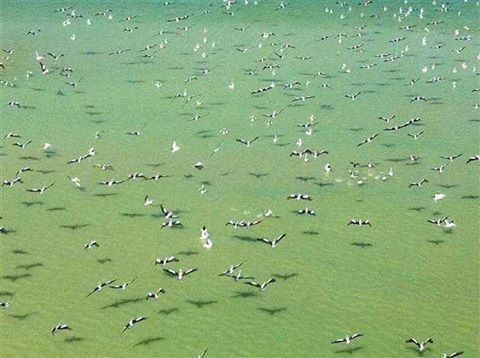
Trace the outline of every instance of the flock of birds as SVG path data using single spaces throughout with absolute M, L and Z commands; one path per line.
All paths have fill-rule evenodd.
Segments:
M 415 17 L 423 24 L 425 36 L 419 47 L 429 46 L 437 51 L 450 50 L 460 54 L 472 39 L 469 28 L 455 31 L 454 36 L 428 45 L 428 38 L 443 21 L 441 16 L 449 14 L 453 11 L 448 3 L 433 2 L 433 10 L 427 14 L 423 7 L 410 6 L 408 2 L 393 11 L 386 5 L 380 13 L 367 16 L 368 7 L 374 1 L 366 0 L 356 4 L 338 1 L 334 7 L 325 7 L 325 12 L 334 16 L 342 13 L 340 20 L 356 6 L 363 9 L 360 16 L 363 21 L 391 15 L 400 27 L 400 36 L 390 40 L 389 44 L 397 44 L 406 40 L 417 24 L 403 25 Z M 273 78 L 282 71 L 283 62 L 290 58 L 299 61 L 310 61 L 314 56 L 300 54 L 295 45 L 287 42 L 274 32 L 259 33 L 260 42 L 249 47 L 232 49 L 240 55 L 266 46 L 267 39 L 275 38 L 270 57 L 257 59 L 260 68 L 247 70 L 245 75 L 249 77 L 268 72 Z M 68 56 L 62 53 L 48 52 L 44 55 L 36 49 L 31 63 L 37 67 L 27 71 L 26 79 L 36 76 L 56 76 L 70 87 L 81 86 L 81 78 L 75 81 L 71 78 L 79 75 L 87 76 L 84 70 L 68 67 Z M 242 6 L 260 6 L 268 1 L 246 1 L 225 0 L 220 5 L 210 4 L 203 12 L 173 16 L 166 21 L 167 28 L 154 35 L 167 36 L 194 30 L 195 18 L 218 12 L 230 17 L 242 10 Z M 112 8 L 92 14 L 83 14 L 72 6 L 54 10 L 65 17 L 62 24 L 66 29 L 74 22 L 86 22 L 86 26 L 95 26 L 98 18 L 106 18 L 113 22 L 119 21 L 125 25 L 123 32 L 135 32 L 142 26 L 135 21 L 141 16 L 131 15 L 117 20 Z M 248 95 L 254 97 L 264 96 L 273 91 L 306 91 L 293 97 L 290 104 L 304 103 L 316 101 L 316 96 L 308 94 L 309 87 L 319 78 L 328 79 L 328 73 L 319 70 L 307 81 L 293 80 L 278 87 L 276 79 L 267 85 L 260 85 L 251 90 Z M 390 133 L 405 132 L 423 123 L 421 118 L 415 117 L 394 125 L 395 113 L 378 117 L 389 126 L 358 142 L 357 147 L 369 146 L 379 137 Z M 30 186 L 25 174 L 36 170 L 28 166 L 21 168 L 13 175 L 3 179 L 2 187 L 9 189 L 25 186 L 27 192 L 45 196 L 55 188 L 56 181 L 37 187 Z M 263 282 L 243 273 L 244 261 L 228 266 L 219 276 L 231 278 L 261 292 L 277 282 L 275 277 L 266 277 Z M 365 49 L 364 39 L 368 38 L 368 25 L 360 25 L 356 33 L 343 33 L 321 36 L 320 41 L 336 41 L 341 44 L 346 37 L 353 37 L 356 42 L 349 50 L 364 53 Z M 171 265 L 180 261 L 177 256 L 155 258 L 154 264 L 162 267 L 166 275 L 182 281 L 199 270 L 195 266 L 187 269 L 175 268 Z M 145 61 L 154 58 L 160 49 L 168 49 L 170 41 L 166 36 L 162 41 L 147 45 L 138 49 L 126 48 L 109 52 L 107 56 L 122 56 L 137 51 Z M 371 55 L 375 62 L 361 66 L 358 70 L 373 70 L 384 63 L 400 61 L 412 51 L 407 44 L 402 50 L 393 50 Z M 173 100 L 180 99 L 199 108 L 203 102 L 199 96 L 190 94 L 187 87 L 190 82 L 201 80 L 212 72 L 211 68 L 206 67 L 184 80 L 185 91 L 171 95 Z M 179 214 L 155 202 L 149 194 L 144 199 L 144 207 L 159 207 L 163 220 L 161 228 L 172 229 L 183 225 Z M 16 48 L 3 49 L 4 55 L 1 65 L 3 87 L 15 87 L 14 73 Z M 306 162 L 329 155 L 328 149 L 305 148 L 304 139 L 298 138 L 290 155 Z M 429 169 L 442 175 L 450 166 L 466 157 L 465 165 L 480 161 L 480 154 L 446 153 L 441 164 Z M 122 178 L 102 180 L 98 184 L 109 188 L 134 180 L 156 181 L 169 176 L 160 174 L 147 175 L 141 172 L 133 172 Z M 20 151 L 11 153 L 16 155 L 30 149 L 35 139 L 24 139 L 23 134 L 11 131 L 4 135 L 3 148 L 15 147 Z M 348 169 L 348 185 L 365 185 L 370 178 L 361 172 L 362 168 L 373 169 L 377 164 L 370 162 L 365 165 L 352 161 Z M 204 39 L 193 46 L 193 54 L 206 61 L 216 46 L 205 28 L 201 34 Z M 254 220 L 228 219 L 224 226 L 248 229 L 260 224 L 268 217 L 277 217 L 270 208 Z M 105 289 L 126 290 L 136 281 L 136 277 L 127 282 L 120 283 L 115 279 L 106 280 L 93 287 L 87 296 L 95 295 Z M 66 161 L 65 165 L 78 165 L 87 161 L 91 162 L 98 154 L 92 146 L 88 151 Z M 428 218 L 427 222 L 449 231 L 456 227 L 454 220 L 448 217 Z M 276 249 L 288 235 L 283 233 L 269 238 L 259 237 L 255 240 Z M 307 136 L 312 135 L 318 122 L 313 114 L 307 122 L 295 125 Z M 412 344 L 423 354 L 433 342 L 432 337 L 422 341 L 410 337 L 405 343 Z M 203 226 L 200 230 L 200 241 L 203 248 L 210 250 L 214 245 L 207 228 Z M 235 138 L 233 142 L 251 148 L 264 138 L 260 135 L 250 138 Z M 145 316 L 135 316 L 128 320 L 123 328 L 124 334 L 149 318 Z M 300 202 L 309 202 L 313 199 L 308 193 L 292 192 L 285 199 Z M 330 342 L 349 345 L 363 337 L 364 333 L 356 333 Z M 161 287 L 145 294 L 145 300 L 156 300 L 169 292 Z M 269 128 L 282 113 L 283 109 L 276 109 L 264 115 Z M 347 221 L 346 225 L 371 227 L 372 223 L 366 218 L 353 218 Z M 18 111 L 28 107 L 22 100 L 11 98 L 5 104 Z M 60 322 L 51 329 L 51 335 L 74 329 L 70 324 Z M 426 176 L 405 186 L 412 189 L 421 189 L 430 182 Z M 299 4 L 281 2 L 271 10 L 276 12 L 286 12 Z M 470 71 L 474 77 L 480 74 L 475 67 L 471 68 L 469 63 L 463 62 L 460 70 L 455 66 L 451 72 Z M 428 93 L 414 95 L 406 104 L 431 101 Z M 416 141 L 429 134 L 427 129 L 416 132 L 407 132 L 406 136 Z M 394 167 L 387 172 L 381 172 L 374 178 L 383 181 L 390 180 L 394 175 Z M 111 163 L 95 163 L 94 167 L 106 172 L 115 172 Z M 86 190 L 78 176 L 67 176 L 68 180 L 78 189 Z M 344 98 L 351 101 L 359 101 L 364 92 L 358 91 L 351 94 L 344 94 Z M 98 250 L 101 244 L 94 239 L 84 245 L 85 250 Z M 296 211 L 300 215 L 316 216 L 315 210 L 305 207 Z M 40 148 L 47 154 L 56 152 L 54 146 L 45 142 Z M 347 75 L 357 70 L 344 63 L 338 70 Z M 435 76 L 424 80 L 430 84 L 449 80 L 442 76 Z M 42 28 L 26 31 L 25 36 L 42 36 Z M 177 141 L 173 141 L 170 150 L 173 156 L 182 149 Z M 432 197 L 434 202 L 446 199 L 446 194 L 437 191 Z M 143 134 L 144 127 L 125 133 L 131 136 L 139 136 Z M 323 166 L 326 175 L 336 170 L 329 162 Z M 454 358 L 464 352 L 443 353 L 442 358 Z M 201 172 L 205 167 L 205 162 L 199 161 L 192 166 Z M 406 86 L 415 86 L 422 76 L 407 81 Z M 226 85 L 225 91 L 236 91 L 235 83 L 231 82 Z M 105 134 L 105 129 L 95 132 L 95 139 L 100 140 Z M 233 31 L 241 33 L 248 32 L 248 27 L 235 27 Z M 12 228 L 1 226 L 0 231 L 3 235 L 11 232 Z M 212 152 L 212 156 L 222 149 L 225 139 Z M 409 161 L 414 164 L 419 161 L 419 156 L 411 155 Z M 203 184 L 199 189 L 200 195 L 207 193 L 207 186 Z M 226 138 L 230 131 L 223 127 L 219 133 Z M 197 121 L 208 114 L 196 114 L 191 120 Z M 11 302 L 0 302 L 0 308 L 8 309 Z M 433 69 L 433 65 L 420 70 L 423 75 Z M 158 81 L 153 85 L 158 89 L 163 89 L 162 81 Z M 332 90 L 332 84 L 324 83 L 320 87 Z M 166 1 L 164 5 L 173 8 L 175 4 Z M 273 134 L 273 143 L 277 144 L 278 136 Z M 208 348 L 197 356 L 202 357 L 207 354 Z M 249 120 L 255 122 L 258 118 L 253 114 Z M 456 89 L 458 83 L 452 80 L 452 88 Z M 75 41 L 78 37 L 72 33 L 70 40 Z M 471 88 L 472 93 L 479 92 L 480 88 Z M 474 103 L 474 110 L 480 106 Z

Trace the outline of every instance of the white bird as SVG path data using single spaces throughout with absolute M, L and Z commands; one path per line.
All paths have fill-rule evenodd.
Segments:
M 433 342 L 432 338 L 428 338 L 428 339 L 422 342 L 418 342 L 416 339 L 412 338 L 406 340 L 406 343 L 411 343 L 415 344 L 420 352 L 421 352 L 425 351 L 426 347 L 427 344 L 429 343 L 433 343 Z
M 435 193 L 433 197 L 434 202 L 436 202 L 445 198 L 446 196 L 445 194 L 441 193 Z
M 133 328 L 135 324 L 147 319 L 149 317 L 145 317 L 141 316 L 140 317 L 134 318 L 128 321 L 123 330 L 124 333 L 127 329 Z
M 144 206 L 149 206 L 153 205 L 153 199 L 151 198 L 147 195 L 144 198 Z
M 36 61 L 39 61 L 44 59 L 45 58 L 42 54 L 41 56 L 37 51 L 35 51 L 36 59 Z
M 172 154 L 180 150 L 180 146 L 177 145 L 176 141 L 173 141 L 171 148 L 171 152 Z
M 348 335 L 343 338 L 337 339 L 331 342 L 331 344 L 343 343 L 350 344 L 356 338 L 361 337 L 365 334 L 361 333 L 356 333 L 350 336 Z
M 231 82 L 228 86 L 229 89 L 232 90 L 236 87 L 235 86 L 233 82 Z
M 46 152 L 52 149 L 53 147 L 52 145 L 48 143 L 44 143 L 42 150 Z

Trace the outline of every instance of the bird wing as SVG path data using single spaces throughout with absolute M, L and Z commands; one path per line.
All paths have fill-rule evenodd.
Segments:
M 256 240 L 264 242 L 268 244 L 272 244 L 272 241 L 268 239 L 264 238 L 257 238 Z
M 247 143 L 245 140 L 241 139 L 236 139 L 236 141 L 246 145 Z
M 164 272 L 165 271 L 171 274 L 176 276 L 177 274 L 177 272 L 171 269 L 164 268 Z
M 246 284 L 256 287 L 260 287 L 261 285 L 253 281 L 248 281 L 243 283 Z
M 191 268 L 193 269 L 189 269 L 184 272 L 184 276 L 185 276 L 198 270 L 197 268 Z
M 345 342 L 345 338 L 340 338 L 342 339 L 337 339 L 331 342 L 331 344 L 334 344 L 341 343 Z
M 282 234 L 274 241 L 277 243 L 281 241 L 286 235 L 287 234 Z
M 353 334 L 350 338 L 350 339 L 354 339 L 358 337 L 360 337 L 364 335 L 363 333 L 357 333 Z

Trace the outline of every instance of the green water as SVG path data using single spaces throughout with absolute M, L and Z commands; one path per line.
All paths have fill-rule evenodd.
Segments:
M 473 1 L 453 3 L 451 12 L 439 13 L 430 2 L 413 2 L 412 8 L 425 8 L 425 19 L 420 19 L 418 9 L 401 22 L 393 17 L 404 2 L 379 2 L 367 7 L 352 4 L 352 11 L 328 1 L 292 2 L 285 10 L 274 11 L 279 1 L 232 5 L 233 17 L 222 14 L 221 2 L 178 2 L 170 7 L 148 2 L 75 2 L 76 13 L 84 16 L 62 27 L 67 14 L 53 12 L 64 2 L 1 2 L 1 48 L 16 50 L 11 56 L 3 51 L 1 78 L 16 85 L 1 88 L 1 135 L 16 131 L 23 137 L 2 140 L 1 179 L 13 179 L 18 169 L 29 165 L 34 171 L 20 174 L 25 183 L 1 188 L 1 225 L 12 231 L 1 237 L 1 301 L 11 305 L 0 312 L 1 357 L 43 357 L 142 356 L 195 357 L 208 347 L 207 357 L 336 357 L 406 357 L 418 354 L 403 341 L 411 337 L 435 340 L 423 356 L 440 356 L 442 352 L 465 351 L 465 357 L 479 356 L 479 289 L 478 162 L 466 163 L 467 158 L 479 153 L 479 97 L 471 91 L 479 86 L 478 6 Z M 261 282 L 273 276 L 278 280 L 263 292 L 218 275 L 230 265 L 246 260 L 241 272 Z M 183 229 L 163 229 L 159 207 L 143 207 L 146 194 L 181 215 Z M 180 282 L 166 275 L 153 260 L 173 254 L 181 260 L 168 265 L 174 269 L 196 267 L 200 270 Z M 131 181 L 109 188 L 97 184 L 100 180 L 123 179 L 135 171 L 169 176 L 158 181 Z M 264 218 L 262 224 L 245 230 L 224 226 L 229 219 L 252 220 L 269 208 L 280 218 Z M 304 143 L 301 149 L 327 149 L 330 154 L 306 161 L 288 157 L 299 137 Z M 107 288 L 86 298 L 99 282 L 115 278 L 119 284 L 137 278 L 125 292 Z M 368 178 L 362 187 L 349 177 L 350 161 L 376 164 L 375 169 L 359 168 L 359 178 Z M 425 220 L 446 215 L 458 225 L 450 234 Z M 331 340 L 356 332 L 366 334 L 349 346 L 330 345 Z M 384 133 L 384 127 L 400 124 L 413 117 L 421 117 L 421 125 Z M 274 249 L 253 239 L 257 237 L 272 238 L 282 233 L 288 236 Z M 214 247 L 204 250 L 199 239 L 201 226 L 207 225 Z M 384 62 L 373 55 L 383 53 L 399 54 L 408 45 L 410 50 L 396 62 Z M 318 123 L 310 137 L 295 125 L 306 122 L 313 113 Z M 439 174 L 429 169 L 448 162 L 439 157 L 465 153 Z M 309 193 L 314 199 L 309 203 L 285 200 L 291 192 Z M 122 334 L 126 321 L 141 314 L 150 318 Z M 34 52 L 46 55 L 45 64 L 53 72 L 42 76 Z M 145 301 L 146 293 L 163 286 L 167 292 L 156 301 Z M 98 154 L 78 164 L 65 163 L 87 152 L 93 146 Z M 274 74 L 255 61 L 263 57 L 281 66 Z M 68 323 L 74 330 L 50 335 L 50 329 L 59 322 Z M 251 91 L 275 81 L 275 90 L 257 97 Z M 346 226 L 351 218 L 369 219 L 373 227 Z M 25 190 L 56 182 L 43 196 Z M 316 217 L 294 215 L 293 211 L 307 207 L 316 210 Z M 139 53 L 146 46 L 167 40 L 166 48 Z M 292 107 L 293 96 L 312 95 L 316 98 Z M 275 54 L 285 42 L 294 45 L 281 60 Z M 269 127 L 263 114 L 284 110 Z M 65 176 L 78 176 L 85 190 L 80 192 Z M 234 139 L 250 139 L 258 135 L 259 139 L 248 149 Z M 430 180 L 420 189 L 408 189 L 408 184 L 424 178 Z M 392 167 L 394 176 L 383 182 L 374 178 Z M 283 84 L 297 80 L 303 84 L 296 90 L 283 90 Z M 194 14 L 183 22 L 166 23 L 167 18 Z M 58 75 L 63 66 L 75 69 L 71 78 Z M 382 133 L 370 144 L 355 146 L 374 133 Z M 48 155 L 41 150 L 44 143 L 51 143 L 56 152 Z M 193 100 L 171 98 L 185 89 Z M 115 171 L 102 171 L 93 164 L 112 164 Z M 87 251 L 82 247 L 92 239 L 101 246 Z M 94 14 L 112 8 L 112 20 Z M 427 102 L 409 103 L 416 94 L 429 98 Z M 447 197 L 435 204 L 431 196 L 440 191 Z M 397 114 L 389 126 L 377 118 Z M 45 54 L 50 51 L 66 55 L 56 61 Z M 174 139 L 182 147 L 176 154 L 169 151 Z M 3 106 L 16 99 L 28 108 Z M 426 84 L 434 75 L 446 78 L 440 83 Z M 424 134 L 416 141 L 406 135 L 424 130 Z M 10 145 L 33 140 L 24 150 Z M 142 136 L 128 136 L 126 132 L 142 128 Z M 342 32 L 348 35 L 340 44 L 333 36 Z M 408 162 L 411 154 L 421 157 L 415 166 Z M 363 91 L 354 102 L 343 96 Z M 132 50 L 121 55 L 107 54 L 128 47 Z M 192 167 L 200 160 L 206 165 L 201 172 Z M 129 15 L 139 15 L 132 22 L 118 22 Z M 397 44 L 387 41 L 404 35 L 407 39 Z M 275 36 L 262 40 L 261 32 L 275 32 Z M 27 36 L 26 31 L 41 29 L 39 36 Z M 327 175 L 322 167 L 330 163 L 334 171 Z M 363 42 L 362 52 L 347 49 Z M 470 33 L 472 41 L 453 40 Z M 445 21 L 440 25 L 424 26 L 436 19 Z M 194 74 L 198 79 L 184 85 L 184 80 Z M 403 25 L 418 25 L 410 31 L 400 30 Z M 420 80 L 412 87 L 405 84 L 418 76 Z M 94 137 L 97 130 L 106 130 L 98 140 Z M 156 35 L 162 29 L 179 33 Z M 212 70 L 206 77 L 200 73 L 205 67 Z M 176 28 L 189 25 L 194 27 L 185 32 Z M 377 62 L 371 70 L 358 67 Z M 203 183 L 208 191 L 202 195 L 198 190 Z M 144 53 L 154 53 L 152 59 L 141 58 Z M 294 56 L 313 56 L 302 62 Z M 138 26 L 131 34 L 121 30 Z M 344 62 L 351 73 L 340 71 Z M 80 81 L 75 89 L 66 83 Z M 190 121 L 197 114 L 204 116 L 197 121 Z M 452 51 L 467 46 L 459 55 Z M 328 75 L 313 77 L 318 70 Z M 362 37 L 355 37 L 363 24 Z M 256 68 L 255 76 L 244 74 Z

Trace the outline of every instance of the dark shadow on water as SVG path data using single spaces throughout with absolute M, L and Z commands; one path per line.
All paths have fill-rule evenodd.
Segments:
M 20 269 L 28 270 L 39 267 L 43 267 L 44 266 L 43 263 L 39 262 L 36 262 L 31 264 L 17 265 L 17 267 L 15 268 Z
M 236 291 L 236 294 L 231 298 L 244 298 L 257 297 L 258 295 L 258 293 L 253 291 Z
M 50 211 L 64 211 L 67 209 L 64 207 L 51 207 L 53 208 L 48 208 L 45 210 Z
M 346 353 L 350 354 L 355 353 L 355 352 L 360 350 L 364 348 L 360 346 L 356 347 L 348 348 L 337 350 L 336 349 L 335 354 L 342 353 Z
M 415 211 L 419 212 L 425 210 L 425 207 L 421 206 L 417 207 L 411 207 L 407 210 L 414 211 Z
M 22 202 L 21 203 L 21 204 L 27 207 L 31 207 L 37 205 L 43 205 L 45 204 L 41 201 L 24 201 Z
M 335 183 L 329 183 L 318 182 L 314 183 L 314 184 L 320 187 L 331 186 L 335 185 L 333 184 Z
M 303 231 L 302 234 L 313 236 L 319 235 L 320 233 L 316 231 L 312 230 L 306 230 L 308 231 Z
M 104 264 L 110 262 L 112 262 L 112 259 L 111 259 L 107 257 L 108 258 L 97 259 L 97 262 L 100 264 Z
M 24 320 L 37 313 L 35 312 L 30 312 L 32 313 L 20 314 L 10 314 L 9 316 L 15 319 L 20 320 Z
M 134 347 L 140 346 L 144 345 L 143 346 L 151 345 L 150 344 L 161 341 L 165 339 L 165 337 L 158 336 L 156 337 L 150 337 L 141 341 L 137 342 L 138 343 L 134 344 Z
M 235 235 L 232 237 L 242 241 L 252 242 L 256 242 L 257 241 L 254 237 L 239 235 Z
M 435 245 L 438 245 L 444 242 L 444 240 L 426 240 L 426 241 Z
M 119 194 L 115 192 L 111 192 L 113 193 L 101 193 L 93 194 L 93 196 L 98 197 L 104 197 L 115 196 Z
M 114 302 L 112 304 L 101 307 L 102 309 L 113 308 L 118 308 L 125 305 L 133 303 L 137 303 L 145 300 L 145 297 L 137 297 L 139 298 L 121 299 L 117 300 Z
M 181 251 L 183 252 L 178 252 L 177 255 L 190 256 L 198 255 L 199 254 L 198 251 Z
M 248 175 L 253 176 L 258 179 L 269 175 L 269 173 L 256 173 L 250 172 L 252 173 L 248 173 Z
M 124 217 L 133 218 L 142 217 L 146 216 L 146 214 L 134 213 L 120 213 L 119 215 Z
M 210 305 L 218 303 L 218 301 L 212 300 L 204 300 L 206 301 L 198 300 L 187 300 L 186 302 L 195 306 L 200 309 L 206 306 L 210 306 Z
M 55 173 L 57 171 L 53 170 L 42 170 L 38 169 L 40 170 L 35 170 L 35 172 L 39 172 L 38 173 L 46 175 L 47 174 Z
M 310 177 L 298 176 L 296 177 L 295 178 L 295 179 L 306 182 L 313 180 L 317 179 L 316 178 L 311 176 Z
M 179 311 L 179 309 L 175 307 L 172 308 L 167 309 L 163 309 L 158 312 L 158 313 L 163 315 L 167 315 L 167 316 L 171 314 Z
M 12 282 L 16 282 L 18 280 L 26 278 L 32 277 L 32 275 L 28 273 L 23 273 L 25 274 L 13 275 L 5 275 L 1 277 L 4 279 Z
M 90 226 L 90 224 L 73 224 L 71 225 L 60 225 L 60 228 L 68 229 L 72 230 L 76 230 L 82 228 Z
M 438 186 L 445 189 L 450 189 L 456 187 L 460 186 L 459 185 L 453 184 L 439 184 Z
M 472 200 L 479 199 L 480 197 L 479 195 L 464 195 L 466 196 L 462 196 L 461 199 L 464 200 Z
M 75 336 L 70 336 L 72 337 L 68 337 L 64 339 L 64 342 L 67 343 L 75 343 L 84 341 L 85 339 L 81 337 Z
M 0 291 L 0 297 L 12 297 L 16 294 L 14 292 L 6 291 Z
M 260 307 L 256 309 L 262 312 L 267 313 L 272 316 L 282 312 L 288 311 L 286 307 L 272 308 L 268 308 Z
M 294 273 L 280 274 L 272 274 L 272 276 L 276 278 L 283 279 L 285 281 L 298 276 L 298 273 L 292 272 Z
M 18 255 L 28 255 L 29 253 L 27 251 L 19 249 L 16 249 L 12 250 L 12 253 Z
M 360 242 L 352 242 L 351 245 L 356 247 L 363 248 L 369 248 L 373 246 L 374 245 L 370 243 Z

